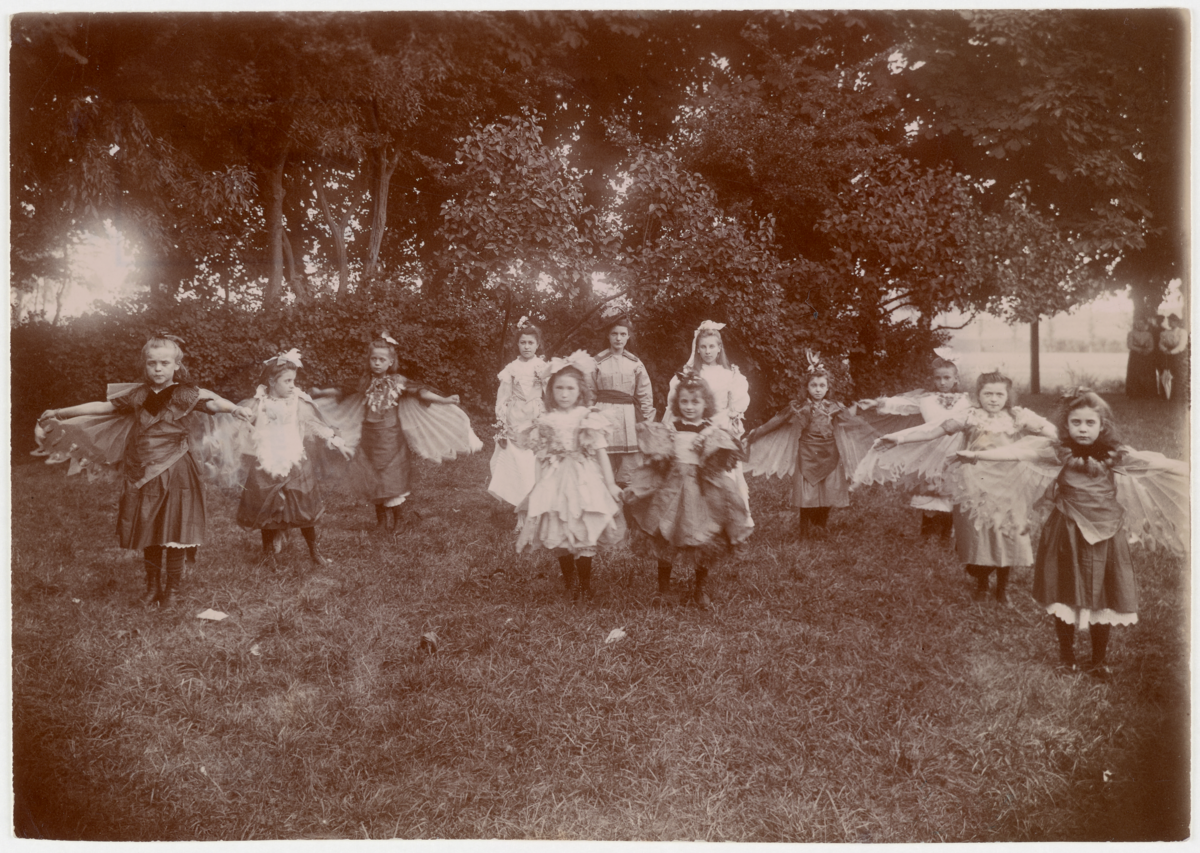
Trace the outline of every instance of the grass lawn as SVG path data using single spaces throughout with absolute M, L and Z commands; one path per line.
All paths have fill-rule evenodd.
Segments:
M 260 537 L 234 525 L 235 498 L 209 491 L 209 538 L 174 610 L 161 613 L 134 606 L 142 585 L 140 557 L 114 547 L 115 487 L 18 459 L 12 474 L 13 738 L 18 836 L 98 840 L 318 838 L 552 838 L 866 842 L 1179 839 L 1188 835 L 1188 574 L 1184 562 L 1135 550 L 1141 623 L 1112 631 L 1113 682 L 1057 672 L 1053 625 L 1029 595 L 1031 569 L 1014 571 L 1013 608 L 971 602 L 969 583 L 952 551 L 916 537 L 917 519 L 902 495 L 873 488 L 833 515 L 828 539 L 798 542 L 780 480 L 751 480 L 756 531 L 744 552 L 713 572 L 715 610 L 650 609 L 654 567 L 622 548 L 596 558 L 597 601 L 584 607 L 562 603 L 554 559 L 514 555 L 513 518 L 486 495 L 487 453 L 438 467 L 423 465 L 409 516 L 397 536 L 378 535 L 371 511 L 331 489 L 322 536 L 333 567 L 312 571 L 298 536 L 275 573 L 255 565 Z M 1182 457 L 1186 434 L 1157 401 L 1133 405 L 1114 399 L 1129 444 Z M 210 606 L 230 615 L 219 624 L 194 618 Z M 437 653 L 419 649 L 421 635 L 434 631 Z M 1046 413 L 1049 397 L 1025 402 Z M 606 645 L 618 626 L 628 636 Z

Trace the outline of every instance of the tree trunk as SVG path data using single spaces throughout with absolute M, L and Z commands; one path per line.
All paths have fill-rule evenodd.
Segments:
M 328 202 L 324 186 L 324 176 L 321 176 L 317 184 L 318 199 L 331 233 L 334 244 L 338 269 L 338 284 L 336 296 L 338 302 L 343 301 L 348 293 L 348 264 L 345 234 L 345 230 L 355 205 L 349 202 L 340 220 L 334 217 Z
M 288 149 L 284 148 L 278 153 L 266 174 L 264 182 L 268 197 L 268 202 L 264 207 L 266 212 L 269 243 L 270 269 L 267 283 L 263 295 L 263 306 L 265 314 L 271 318 L 277 316 L 282 307 L 283 285 L 283 242 L 284 238 L 283 205 L 284 196 L 283 175 Z
M 301 304 L 310 304 L 313 300 L 313 295 L 303 272 L 297 264 L 290 234 L 285 231 L 283 241 L 283 248 L 289 284 Z
M 371 188 L 373 207 L 371 225 L 371 233 L 364 271 L 364 277 L 368 282 L 377 276 L 383 238 L 386 230 L 388 197 L 391 179 L 400 159 L 400 151 L 389 160 L 385 146 L 381 146 L 373 152 L 374 166 L 374 184 Z
M 1030 394 L 1040 394 L 1040 363 L 1039 340 L 1039 322 L 1035 319 L 1030 325 Z

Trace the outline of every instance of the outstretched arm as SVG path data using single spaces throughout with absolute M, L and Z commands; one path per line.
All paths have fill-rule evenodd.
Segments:
M 328 398 L 341 398 L 343 395 L 340 389 L 333 387 L 320 389 L 314 388 L 310 391 L 310 396 L 315 399 Z
M 201 391 L 205 411 L 211 414 L 231 414 L 245 421 L 253 421 L 254 414 L 250 408 L 239 406 L 212 392 L 205 389 Z
M 95 401 L 59 409 L 48 409 L 40 416 L 39 420 L 53 419 L 58 420 L 87 415 L 101 415 L 114 413 L 116 409 L 110 401 Z
M 882 449 L 902 444 L 935 439 L 950 432 L 947 426 L 950 422 L 943 422 L 934 424 L 928 424 L 881 437 L 874 442 L 874 446 Z
M 428 389 L 422 388 L 418 394 L 419 398 L 424 401 L 429 403 L 450 404 L 458 405 L 460 401 L 459 395 L 452 395 L 448 397 L 444 397 L 433 392 Z

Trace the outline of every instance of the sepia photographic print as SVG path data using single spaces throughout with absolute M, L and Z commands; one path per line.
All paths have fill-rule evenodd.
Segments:
M 698 9 L 19 13 L 9 18 L 12 837 L 56 841 L 446 840 L 809 843 L 1181 841 L 1190 837 L 1190 10 L 818 10 Z

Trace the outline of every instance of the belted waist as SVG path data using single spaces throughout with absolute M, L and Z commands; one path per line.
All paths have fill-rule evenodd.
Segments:
M 610 404 L 634 404 L 636 401 L 632 394 L 612 389 L 598 389 L 596 393 L 596 402 Z

